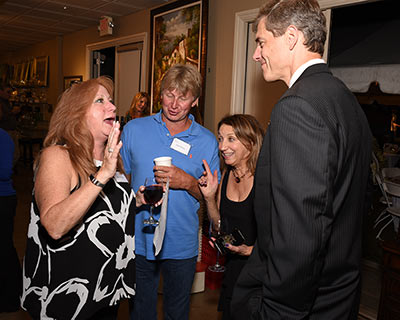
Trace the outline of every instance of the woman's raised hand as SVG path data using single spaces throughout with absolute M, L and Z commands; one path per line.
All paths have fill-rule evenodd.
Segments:
M 205 199 L 215 199 L 215 197 L 218 187 L 218 173 L 216 169 L 212 175 L 211 170 L 206 160 L 203 160 L 203 163 L 205 170 L 203 174 L 198 180 L 200 190 L 202 193 Z
M 105 183 L 115 175 L 117 166 L 118 157 L 120 150 L 122 146 L 122 141 L 119 141 L 120 131 L 120 124 L 117 120 L 114 124 L 110 132 L 107 143 L 105 147 L 104 153 L 103 164 L 98 173 L 97 174 L 97 178 L 100 182 Z

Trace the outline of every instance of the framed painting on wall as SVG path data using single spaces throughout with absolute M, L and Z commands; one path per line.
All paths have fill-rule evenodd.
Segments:
M 34 71 L 35 65 L 35 59 L 33 58 L 31 58 L 28 63 L 29 67 L 28 81 L 28 85 L 32 85 L 34 84 L 35 74 L 35 69 Z
M 161 108 L 161 98 L 160 91 L 161 81 L 164 75 L 169 68 L 176 64 L 191 64 L 198 68 L 203 78 L 202 89 L 202 95 L 199 100 L 199 106 L 192 109 L 197 121 L 202 124 L 204 112 L 204 101 L 206 61 L 207 28 L 208 8 L 208 0 L 180 0 L 165 5 L 151 11 L 151 35 L 150 58 L 150 71 L 149 84 L 151 100 L 151 113 L 157 113 Z
M 20 81 L 21 79 L 21 84 L 27 84 L 29 74 L 29 70 L 30 64 L 29 66 L 29 61 L 26 61 L 22 63 L 22 67 Z
M 64 91 L 73 85 L 73 84 L 82 82 L 83 80 L 83 76 L 79 75 L 80 76 L 65 76 L 64 79 Z
M 41 56 L 43 57 L 39 57 L 35 58 L 34 68 L 35 80 L 35 84 L 39 86 L 47 86 L 48 76 L 48 56 Z
M 18 63 L 14 65 L 13 82 L 14 80 L 15 84 L 19 85 L 20 83 L 22 72 L 22 63 Z

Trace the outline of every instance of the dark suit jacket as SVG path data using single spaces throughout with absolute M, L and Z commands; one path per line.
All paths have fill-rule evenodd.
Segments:
M 270 124 L 265 137 L 258 161 L 255 177 L 255 200 L 254 204 L 258 230 L 258 239 L 251 256 L 240 276 L 235 289 L 232 309 L 235 319 L 357 319 L 360 294 L 360 272 L 362 228 L 365 198 L 372 143 L 369 126 L 363 111 L 354 96 L 341 81 L 334 77 L 324 63 L 308 67 L 295 83 L 281 98 L 272 111 Z

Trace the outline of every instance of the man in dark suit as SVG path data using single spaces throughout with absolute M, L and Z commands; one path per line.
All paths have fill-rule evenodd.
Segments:
M 365 196 L 371 152 L 371 135 L 367 121 L 359 104 L 354 96 L 341 81 L 332 75 L 322 58 L 326 36 L 326 21 L 316 0 L 269 0 L 261 9 L 255 24 L 257 47 L 252 59 L 260 63 L 265 81 L 283 80 L 289 88 L 274 107 L 258 161 L 255 177 L 255 196 L 254 205 L 258 231 L 258 239 L 252 254 L 237 283 L 232 304 L 232 313 L 236 319 L 357 319 L 360 293 L 361 238 Z

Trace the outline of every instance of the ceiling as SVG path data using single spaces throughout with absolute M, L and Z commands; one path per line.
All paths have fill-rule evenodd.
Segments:
M 139 11 L 157 6 L 169 0 L 7 0 L 0 0 L 0 48 L 2 54 L 14 51 L 27 46 L 54 38 L 58 36 L 81 30 L 90 27 L 98 25 L 102 16 L 109 16 L 115 19 L 116 18 L 134 13 Z

